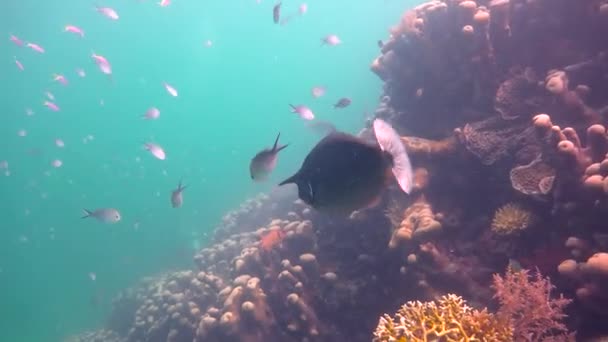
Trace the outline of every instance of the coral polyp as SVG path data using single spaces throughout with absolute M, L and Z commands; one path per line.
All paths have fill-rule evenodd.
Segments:
M 500 235 L 511 235 L 519 233 L 529 228 L 533 223 L 534 218 L 532 213 L 518 204 L 514 203 L 508 203 L 498 208 L 494 215 L 491 226 L 493 232 Z

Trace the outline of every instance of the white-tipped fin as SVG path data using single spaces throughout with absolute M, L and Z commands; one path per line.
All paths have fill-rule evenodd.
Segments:
M 393 158 L 393 164 L 392 171 L 399 185 L 404 192 L 408 194 L 411 192 L 413 183 L 413 173 L 411 164 L 404 145 L 398 133 L 386 122 L 380 119 L 375 119 L 373 125 L 376 138 L 382 150 L 388 152 Z

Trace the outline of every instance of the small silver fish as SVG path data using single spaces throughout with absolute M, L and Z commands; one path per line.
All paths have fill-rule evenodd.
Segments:
M 351 99 L 344 97 L 346 98 L 342 98 L 332 107 L 337 108 L 344 108 L 348 107 L 351 103 L 352 102 Z
M 289 143 L 278 147 L 279 136 L 280 138 L 280 133 L 279 133 L 272 148 L 270 149 L 267 148 L 257 153 L 252 159 L 250 163 L 250 175 L 252 180 L 257 181 L 262 181 L 266 179 L 276 166 L 278 153 L 289 145 Z
M 174 208 L 178 208 L 182 206 L 183 202 L 183 191 L 188 187 L 183 185 L 181 179 L 180 181 L 177 188 L 176 189 L 172 191 L 171 199 L 172 207 Z
M 84 208 L 85 215 L 81 218 L 87 218 L 92 217 L 103 223 L 113 224 L 118 222 L 121 220 L 121 216 L 120 212 L 116 209 L 112 208 L 100 208 L 102 209 L 97 209 L 93 211 L 88 210 Z

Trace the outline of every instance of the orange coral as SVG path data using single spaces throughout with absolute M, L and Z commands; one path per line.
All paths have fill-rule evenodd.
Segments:
M 450 294 L 441 298 L 438 303 L 432 302 L 423 303 L 418 301 L 411 301 L 402 306 L 394 319 L 387 315 L 382 317 L 374 334 L 374 342 L 390 341 L 401 342 L 443 341 L 449 342 L 454 341 L 470 342 L 475 341 L 487 341 L 500 342 L 513 341 L 511 328 L 509 324 L 499 320 L 486 310 L 480 311 L 467 306 L 465 300 L 456 295 Z

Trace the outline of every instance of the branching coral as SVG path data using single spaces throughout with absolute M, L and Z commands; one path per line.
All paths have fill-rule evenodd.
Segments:
M 511 328 L 507 322 L 501 321 L 486 310 L 480 311 L 467 306 L 466 301 L 458 296 L 451 294 L 441 298 L 438 303 L 411 301 L 402 306 L 394 318 L 384 315 L 381 319 L 373 337 L 374 342 L 394 341 L 405 342 L 440 341 L 462 341 L 466 342 L 473 341 L 485 341 L 504 342 L 513 341 Z
M 500 235 L 512 235 L 527 229 L 533 224 L 533 216 L 531 212 L 521 207 L 520 205 L 512 203 L 508 203 L 499 208 L 496 212 L 493 219 L 491 227 L 492 231 Z

